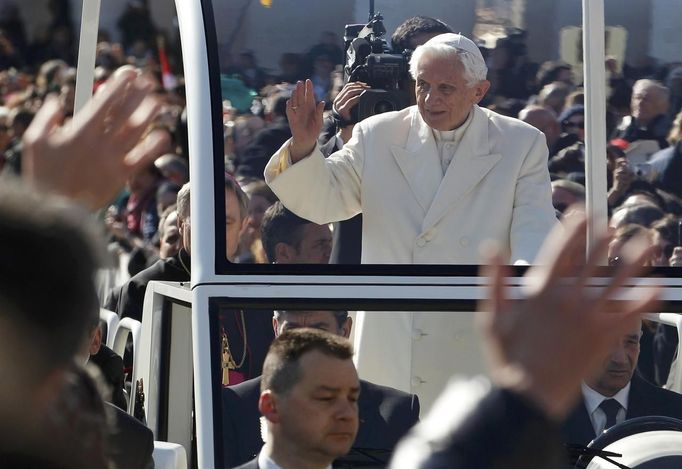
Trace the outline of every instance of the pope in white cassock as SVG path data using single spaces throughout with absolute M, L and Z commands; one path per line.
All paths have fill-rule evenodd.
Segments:
M 316 143 L 321 129 L 324 103 L 316 103 L 311 82 L 299 83 L 287 104 L 287 114 L 293 137 L 269 160 L 264 178 L 285 206 L 300 216 L 319 224 L 343 220 L 363 212 L 362 262 L 372 264 L 479 264 L 480 243 L 491 238 L 508 251 L 510 263 L 531 263 L 556 220 L 552 204 L 545 135 L 519 120 L 502 116 L 477 105 L 490 87 L 485 62 L 476 44 L 457 33 L 437 35 L 413 52 L 409 70 L 415 81 L 417 104 L 405 109 L 373 116 L 355 125 L 350 142 L 325 160 Z M 359 314 L 355 338 L 358 371 L 362 377 L 419 395 L 424 409 L 441 390 L 451 374 L 481 372 L 483 360 L 478 353 L 470 315 L 435 313 L 416 315 L 411 313 Z

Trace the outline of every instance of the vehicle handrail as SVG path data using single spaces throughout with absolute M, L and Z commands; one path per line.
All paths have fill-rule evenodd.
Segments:
M 128 413 L 133 414 L 135 398 L 134 400 L 135 371 L 138 365 L 139 348 L 141 333 L 141 322 L 134 319 L 127 317 L 120 320 L 114 337 L 112 349 L 117 354 L 123 358 L 125 352 L 128 335 L 132 336 L 133 350 L 133 390 L 131 390 L 131 396 L 128 403 Z
M 105 337 L 103 337 L 103 340 L 106 345 L 111 348 L 113 347 L 114 338 L 118 327 L 119 321 L 119 316 L 114 312 L 110 310 L 104 308 L 100 308 L 99 316 L 101 321 L 103 321 L 106 325 Z

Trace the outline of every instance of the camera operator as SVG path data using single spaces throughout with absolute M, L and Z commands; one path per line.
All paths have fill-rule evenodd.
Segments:
M 345 142 L 349 141 L 355 124 L 357 120 L 353 115 L 357 116 L 357 108 L 363 93 L 371 88 L 370 84 L 360 81 L 347 81 L 333 100 L 333 114 L 334 118 L 332 124 L 337 132 L 327 140 L 320 141 L 320 149 L 325 157 L 342 148 Z M 391 38 L 392 52 L 397 55 L 413 50 L 438 34 L 454 32 L 449 26 L 440 20 L 423 16 L 416 16 L 406 20 L 397 27 Z M 331 264 L 359 264 L 361 259 L 362 215 L 358 214 L 350 219 L 335 223 L 333 234 L 333 247 L 330 259 Z M 414 89 L 414 82 L 408 73 L 402 77 L 400 89 L 407 94 L 409 105 L 416 104 Z

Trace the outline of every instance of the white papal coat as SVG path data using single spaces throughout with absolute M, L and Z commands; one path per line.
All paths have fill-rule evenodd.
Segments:
M 457 147 L 451 162 L 444 175 L 433 131 L 423 120 L 415 105 L 403 110 L 370 117 L 355 126 L 351 140 L 340 150 L 325 159 L 316 146 L 312 154 L 293 165 L 287 165 L 289 141 L 270 159 L 265 171 L 266 181 L 285 206 L 300 216 L 319 224 L 342 220 L 363 212 L 362 263 L 480 264 L 479 247 L 484 240 L 493 239 L 509 252 L 511 263 L 532 262 L 545 237 L 556 222 L 547 163 L 546 139 L 540 131 L 520 121 L 474 106 L 472 120 Z M 481 371 L 482 361 L 477 357 L 462 369 L 452 369 L 453 354 L 468 348 L 463 342 L 471 341 L 471 320 L 453 315 L 450 321 L 442 315 L 415 316 L 408 313 L 396 315 L 366 315 L 358 318 L 355 337 L 360 375 L 374 381 L 419 394 L 424 405 L 443 387 L 450 372 Z

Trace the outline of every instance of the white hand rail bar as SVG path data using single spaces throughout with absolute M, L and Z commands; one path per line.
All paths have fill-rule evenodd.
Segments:
M 113 348 L 114 339 L 119 322 L 119 316 L 114 312 L 104 308 L 100 308 L 100 313 L 99 315 L 100 319 L 106 323 L 107 330 L 106 331 L 106 337 L 103 337 L 103 341 L 108 347 Z
M 133 379 L 130 399 L 128 405 L 128 413 L 132 414 L 134 406 L 135 380 L 136 371 L 139 360 L 139 349 L 141 333 L 141 322 L 127 317 L 120 320 L 114 337 L 113 348 L 114 352 L 123 357 L 124 356 L 128 335 L 132 335 L 133 351 Z

